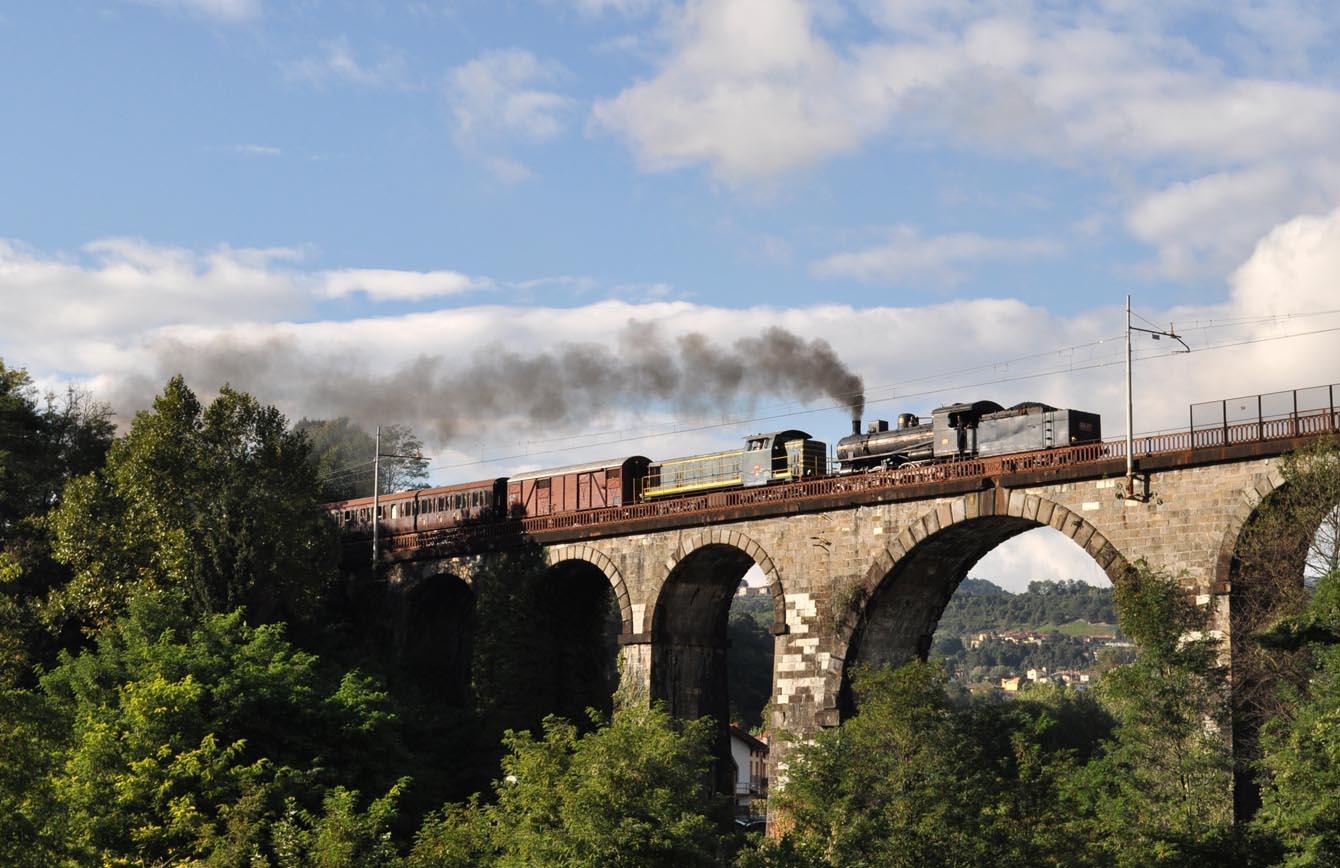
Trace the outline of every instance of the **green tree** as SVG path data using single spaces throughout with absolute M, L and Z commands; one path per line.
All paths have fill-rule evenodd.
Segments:
M 1257 773 L 1261 757 L 1260 730 L 1268 720 L 1290 717 L 1314 675 L 1312 653 L 1315 638 L 1287 633 L 1308 622 L 1309 584 L 1340 568 L 1340 438 L 1331 438 L 1285 456 L 1279 465 L 1283 483 L 1262 503 L 1239 537 L 1232 571 L 1232 607 L 1233 731 L 1237 778 L 1235 792 L 1239 820 L 1248 820 L 1259 804 Z
M 1263 732 L 1263 755 L 1260 764 L 1265 777 L 1257 826 L 1277 839 L 1286 851 L 1285 866 L 1326 866 L 1340 864 L 1340 570 L 1321 577 L 1306 611 L 1277 625 L 1270 638 L 1273 644 L 1299 647 L 1306 652 L 1310 662 L 1307 680 L 1299 687 L 1286 690 L 1286 713 L 1268 722 Z
M 1074 847 L 1058 835 L 1064 820 L 1055 807 L 1058 783 L 1067 773 L 1078 746 L 1056 730 L 1058 720 L 1101 718 L 1101 712 L 1061 690 L 1011 705 L 963 708 L 954 706 L 946 695 L 946 677 L 937 665 L 915 662 L 900 668 L 857 672 L 854 681 L 858 712 L 839 728 L 823 731 L 810 743 L 797 745 L 791 757 L 788 783 L 773 799 L 788 832 L 780 842 L 769 842 L 744 857 L 745 865 L 869 866 L 1008 865 L 1070 864 Z M 1071 735 L 1101 732 L 1102 726 L 1079 726 Z
M 294 428 L 308 438 L 312 448 L 311 456 L 322 484 L 322 499 L 328 502 L 372 496 L 374 471 L 373 458 L 377 450 L 375 438 L 344 416 L 328 420 L 301 419 Z M 407 489 L 424 487 L 428 479 L 427 459 L 398 456 L 420 456 L 423 452 L 423 442 L 408 426 L 393 424 L 381 427 L 381 450 L 383 457 L 379 466 L 380 493 L 388 493 Z
M 1118 865 L 1178 864 L 1183 865 L 1219 864 L 1235 857 L 1231 809 L 1232 759 L 1227 738 L 1228 704 L 1226 673 L 1220 662 L 1220 642 L 1207 632 L 1209 611 L 1188 598 L 1187 590 L 1173 577 L 1140 563 L 1116 588 L 1116 603 L 1123 630 L 1139 645 L 1136 661 L 1107 672 L 1098 685 L 1099 698 L 1117 722 L 1113 737 L 1104 743 L 1101 754 L 1076 775 L 1069 793 L 1077 819 L 1072 824 L 1108 862 Z
M 424 824 L 408 862 L 415 867 L 468 865 L 656 868 L 716 864 L 721 845 L 709 814 L 713 807 L 709 775 L 712 721 L 677 722 L 662 709 L 638 707 L 618 710 L 609 724 L 580 736 L 576 726 L 555 716 L 545 720 L 541 739 L 526 732 L 508 732 L 505 742 L 508 752 L 502 763 L 503 777 L 494 784 L 495 803 L 450 807 Z
M 363 675 L 325 671 L 316 658 L 291 647 L 278 626 L 248 627 L 239 612 L 192 618 L 178 596 L 139 596 L 131 601 L 127 614 L 99 634 L 95 647 L 76 656 L 67 655 L 41 682 L 49 710 L 61 723 L 59 748 L 50 767 L 50 800 L 37 806 L 48 813 L 27 818 L 47 840 L 56 841 L 77 864 L 179 864 L 208 859 L 213 864 L 256 865 L 250 854 L 269 854 L 284 864 L 277 829 L 306 830 L 307 853 L 336 848 L 331 836 L 354 841 L 379 838 L 389 810 L 384 799 L 373 815 L 359 819 L 346 786 L 388 787 L 393 802 L 400 785 L 386 780 L 398 743 L 394 717 L 382 692 Z M 325 819 L 295 811 L 316 811 L 325 800 Z M 300 864 L 369 864 L 307 861 Z
M 24 370 L 7 368 L 0 360 L 0 684 L 31 684 L 32 665 L 52 661 L 58 645 L 41 625 L 37 606 L 50 589 L 68 581 L 68 571 L 52 559 L 46 513 L 58 504 L 68 479 L 101 466 L 113 435 L 107 407 L 94 403 L 87 394 L 71 387 L 61 399 L 49 393 L 43 402 Z
M 288 430 L 282 414 L 226 386 L 209 406 L 204 408 L 179 376 L 154 401 L 153 410 L 137 415 L 127 436 L 115 443 L 102 470 L 73 480 L 52 517 L 56 556 L 74 571 L 70 584 L 52 594 L 48 614 L 53 621 L 76 620 L 94 628 L 112 621 L 135 592 L 174 588 L 184 591 L 197 612 L 226 612 L 242 605 L 253 622 L 307 615 L 331 578 L 337 552 L 332 529 L 317 507 L 319 490 L 304 437 Z

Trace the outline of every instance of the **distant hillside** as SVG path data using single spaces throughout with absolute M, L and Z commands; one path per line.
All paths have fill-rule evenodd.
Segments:
M 1006 589 L 988 580 L 972 578 L 965 578 L 960 584 L 955 593 L 956 596 L 968 596 L 975 595 L 990 596 L 1011 595 Z
M 1033 581 L 1025 592 L 1013 594 L 986 580 L 965 579 L 946 607 L 933 639 L 932 656 L 945 659 L 948 667 L 966 682 L 990 681 L 1034 668 L 1087 671 L 1096 667 L 1103 653 L 1124 660 L 1131 652 L 1127 649 L 1110 649 L 1108 642 L 1122 639 L 1116 621 L 1111 587 L 1095 587 L 1079 581 Z
M 1077 621 L 1092 624 L 1116 624 L 1111 587 L 1095 587 L 1080 581 L 1033 581 L 1023 593 L 1013 594 L 986 580 L 965 579 L 943 613 L 936 632 L 936 639 L 954 635 L 961 636 L 984 631 L 1006 631 L 1052 629 Z

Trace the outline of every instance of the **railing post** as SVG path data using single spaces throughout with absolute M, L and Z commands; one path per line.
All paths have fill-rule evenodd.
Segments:
M 1258 412 L 1258 432 L 1257 441 L 1264 440 L 1262 400 L 1262 397 L 1259 393 L 1257 396 Z
M 1226 398 L 1221 403 L 1222 438 L 1222 446 L 1228 446 L 1228 436 L 1229 438 L 1228 428 L 1226 406 Z
M 1291 419 L 1291 435 L 1297 437 L 1299 433 L 1298 426 L 1298 414 L 1297 391 L 1295 388 L 1292 392 L 1293 409 Z

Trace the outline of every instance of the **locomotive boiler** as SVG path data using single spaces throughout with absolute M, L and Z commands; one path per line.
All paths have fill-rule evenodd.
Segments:
M 866 433 L 859 433 L 859 422 L 854 423 L 854 433 L 836 444 L 836 456 L 842 471 L 848 472 L 937 460 L 951 460 L 1040 450 L 1101 440 L 1100 416 L 1089 412 L 1058 408 L 1038 402 L 1023 402 L 1006 409 L 992 400 L 948 405 L 935 409 L 927 422 L 908 412 L 900 415 L 893 430 L 882 420 L 872 421 Z

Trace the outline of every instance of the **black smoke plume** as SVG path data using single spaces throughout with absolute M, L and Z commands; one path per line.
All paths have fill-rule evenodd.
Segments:
M 407 423 L 434 445 L 468 444 L 508 428 L 522 428 L 527 437 L 543 436 L 546 431 L 579 432 L 596 417 L 615 411 L 638 411 L 661 406 L 689 415 L 752 409 L 763 399 L 809 401 L 824 397 L 848 408 L 857 420 L 864 409 L 863 381 L 841 361 L 827 341 L 804 339 L 778 326 L 723 347 L 701 333 L 686 333 L 667 339 L 650 323 L 632 321 L 611 344 L 568 343 L 531 355 L 497 343 L 456 359 L 447 355 L 419 356 L 387 375 L 367 374 L 343 356 L 322 356 L 304 351 L 292 337 L 273 337 L 258 341 L 225 337 L 198 344 L 167 342 L 158 347 L 158 379 L 128 383 L 114 400 L 119 409 L 142 407 L 169 376 L 180 371 L 194 388 L 208 391 L 227 383 L 281 407 L 292 416 L 327 417 L 346 416 L 363 425 L 393 421 Z

